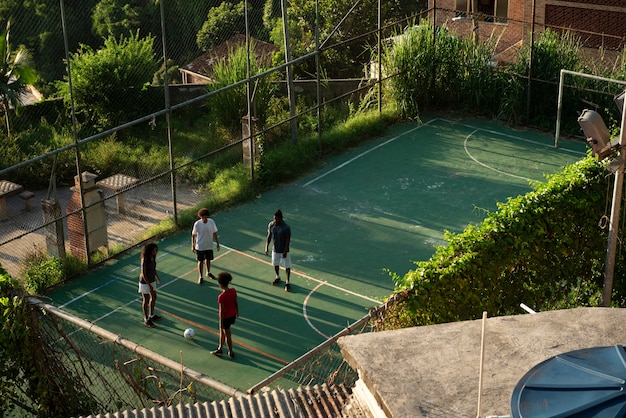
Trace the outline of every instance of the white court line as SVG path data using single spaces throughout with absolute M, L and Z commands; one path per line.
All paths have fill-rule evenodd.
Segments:
M 95 288 L 91 289 L 59 306 L 61 309 L 101 289 L 117 281 L 126 279 L 128 276 L 114 276 L 114 278 L 106 282 Z M 172 254 L 174 252 L 160 252 L 160 255 L 157 256 L 157 260 Z M 189 243 L 185 243 L 175 247 L 173 251 L 175 251 L 184 246 L 189 245 Z M 131 273 L 139 269 L 141 267 L 137 266 L 128 271 Z
M 95 323 L 109 316 L 127 306 L 135 302 L 141 302 L 142 298 L 138 297 L 125 304 L 118 307 L 104 315 L 91 322 Z M 176 282 L 182 278 L 181 275 L 168 282 L 160 286 L 159 286 L 157 290 L 162 289 Z M 213 261 L 214 261 L 229 253 L 225 252 L 215 257 Z M 189 271 L 194 271 L 197 269 L 194 267 Z M 190 273 L 189 272 L 185 274 L 184 273 L 183 277 Z M 180 248 L 179 246 L 175 248 Z
M 477 159 L 472 156 L 468 149 L 467 145 L 469 138 L 473 136 L 479 129 L 472 131 L 469 135 L 467 135 L 464 141 L 464 148 L 466 153 L 473 161 L 482 166 L 490 170 L 492 170 L 501 174 L 512 177 L 525 180 L 534 183 L 540 182 L 539 181 L 520 176 L 505 172 L 490 166 L 486 164 L 481 162 Z
M 292 273 L 304 278 L 314 281 L 320 284 L 324 284 L 335 289 L 369 301 L 373 302 L 377 304 L 381 304 L 382 302 L 378 300 L 369 297 L 346 289 L 341 287 L 313 277 L 306 274 L 298 271 L 292 268 L 291 271 Z M 263 263 L 272 267 L 272 263 L 266 260 L 261 259 L 257 257 L 235 249 L 221 244 L 221 246 L 226 248 L 234 252 L 250 258 L 256 261 Z
M 303 303 L 303 315 L 306 321 L 310 328 L 323 337 L 327 340 L 331 337 L 328 336 L 322 332 L 316 327 L 314 325 L 311 320 L 310 320 L 308 315 L 307 310 L 308 301 L 313 294 L 317 291 L 317 289 L 326 284 L 325 281 L 324 283 L 320 283 L 310 291 L 308 295 L 306 297 Z
M 330 174 L 342 168 L 365 155 L 396 140 L 403 136 L 423 127 L 439 119 L 433 119 L 407 131 L 380 144 L 372 148 L 367 150 L 347 161 L 334 168 L 315 178 L 304 184 L 303 186 L 306 187 L 313 183 Z
M 308 294 L 303 302 L 303 315 L 305 320 L 311 329 L 326 339 L 331 338 L 316 328 L 309 318 L 307 311 L 308 302 L 312 295 L 322 286 L 327 286 L 374 303 L 378 306 L 382 305 L 381 301 L 350 291 L 346 289 L 312 277 L 306 274 L 297 271 L 292 268 L 291 273 L 318 283 Z M 224 245 L 221 245 L 236 253 L 250 258 L 256 261 L 272 266 L 272 263 L 254 256 Z
M 489 129 L 475 127 L 475 126 L 464 124 L 458 124 L 457 125 L 473 129 L 476 131 L 482 131 L 501 136 L 508 138 L 517 140 L 545 147 L 554 149 L 560 151 L 567 152 L 579 155 L 586 155 L 586 153 L 565 148 L 555 148 L 554 145 L 539 142 L 521 137 Z M 438 119 L 451 124 L 456 124 L 450 120 L 442 119 Z
M 95 324 L 96 323 L 101 320 L 130 305 L 136 302 L 142 302 L 142 298 L 138 297 L 116 308 L 102 316 L 97 318 L 91 322 Z M 175 278 L 169 282 L 161 286 L 156 290 L 162 289 L 174 283 L 180 279 L 180 277 Z

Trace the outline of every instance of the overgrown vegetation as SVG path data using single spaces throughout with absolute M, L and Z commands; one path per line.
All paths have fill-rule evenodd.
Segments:
M 504 86 L 502 74 L 490 64 L 498 41 L 494 37 L 479 43 L 472 37 L 462 39 L 447 30 L 446 26 L 433 28 L 425 20 L 418 25 L 411 26 L 402 33 L 396 35 L 383 52 L 383 59 L 386 76 L 393 76 L 389 83 L 389 94 L 399 106 L 402 118 L 418 118 L 419 112 L 428 109 L 451 109 L 475 112 L 493 117 L 499 112 L 499 97 Z
M 446 234 L 447 245 L 439 248 L 430 260 L 419 262 L 416 269 L 404 274 L 391 273 L 403 300 L 385 313 L 378 326 L 383 329 L 479 318 L 484 310 L 493 316 L 515 313 L 522 302 L 540 311 L 581 306 L 596 306 L 600 303 L 607 234 L 597 225 L 601 216 L 605 215 L 608 177 L 603 165 L 589 158 L 552 177 L 533 192 L 509 199 L 479 225 L 471 225 L 461 234 Z M 620 65 L 583 65 L 580 41 L 566 32 L 560 34 L 547 30 L 538 35 L 532 54 L 532 84 L 528 80 L 531 53 L 528 46 L 522 48 L 518 61 L 505 69 L 480 72 L 469 81 L 462 64 L 475 71 L 491 66 L 486 58 L 489 52 L 474 44 L 460 41 L 442 27 L 435 35 L 426 23 L 404 32 L 387 51 L 386 60 L 390 73 L 400 74 L 390 82 L 391 93 L 396 99 L 404 116 L 415 117 L 426 108 L 473 108 L 474 112 L 498 115 L 510 121 L 552 129 L 556 118 L 557 84 L 561 69 L 590 72 L 616 79 L 623 77 L 623 55 Z M 572 78 L 563 105 L 568 133 L 578 132 L 575 114 L 591 103 L 608 116 L 606 120 L 613 132 L 617 130 L 617 108 L 611 103 L 618 86 L 580 78 Z M 626 287 L 621 283 L 614 287 L 613 306 L 624 306 L 626 302 Z M 624 276 L 624 255 L 620 254 L 616 263 L 615 277 Z M 496 97 L 490 92 L 493 88 L 499 91 Z M 494 46 L 491 39 L 485 47 Z
M 490 213 L 481 224 L 468 226 L 461 234 L 446 233 L 447 246 L 437 247 L 436 253 L 429 260 L 416 263 L 417 268 L 403 275 L 394 275 L 397 291 L 404 293 L 402 300 L 385 313 L 384 319 L 380 321 L 381 328 L 394 328 L 480 318 L 484 310 L 492 316 L 512 314 L 519 311 L 519 304 L 523 303 L 538 311 L 585 306 L 598 306 L 601 300 L 604 259 L 606 252 L 606 232 L 597 225 L 605 210 L 607 187 L 606 171 L 603 165 L 589 157 L 548 178 L 547 182 L 539 184 L 534 191 L 499 204 L 496 212 Z M 622 307 L 626 301 L 626 284 L 620 283 L 614 287 L 614 304 Z M 616 264 L 615 277 L 624 277 L 624 255 L 620 254 Z
M 98 409 L 96 403 L 89 395 L 89 391 L 82 385 L 75 383 L 81 380 L 55 357 L 55 351 L 47 347 L 40 328 L 39 316 L 47 313 L 28 302 L 20 285 L 0 267 L 0 359 L 0 413 L 1 417 L 7 415 L 16 407 L 29 416 L 50 417 L 88 415 Z
M 69 79 L 57 85 L 69 109 L 73 103 L 77 114 L 82 116 L 81 121 L 88 126 L 103 129 L 108 129 L 150 113 L 150 109 L 157 109 L 152 103 L 149 87 L 158 67 L 153 51 L 154 37 L 140 38 L 138 34 L 123 36 L 118 39 L 111 36 L 105 40 L 104 46 L 97 50 L 85 45 L 70 57 L 70 63 L 72 70 L 72 95 L 70 95 Z
M 550 131 L 554 129 L 557 114 L 558 84 L 561 69 L 583 72 L 619 80 L 626 76 L 625 51 L 615 63 L 604 62 L 602 51 L 598 51 L 599 60 L 583 59 L 582 41 L 568 32 L 558 33 L 548 29 L 538 34 L 532 47 L 527 43 L 520 49 L 518 60 L 506 66 L 497 67 L 493 61 L 493 54 L 500 39 L 492 37 L 478 43 L 471 37 L 462 40 L 449 31 L 445 25 L 437 28 L 437 32 L 424 20 L 419 25 L 410 27 L 396 36 L 383 52 L 386 76 L 393 76 L 388 83 L 388 93 L 397 103 L 404 118 L 417 118 L 420 112 L 436 110 L 469 112 Z M 621 91 L 619 85 L 577 77 L 568 79 L 563 98 L 561 131 L 563 135 L 578 136 L 580 131 L 576 121 L 578 114 L 585 108 L 591 106 L 602 113 L 613 127 L 619 126 L 619 113 L 612 98 Z
M 462 234 L 445 234 L 448 244 L 438 248 L 430 260 L 418 262 L 415 269 L 404 274 L 391 273 L 403 298 L 387 311 L 378 326 L 384 329 L 476 318 L 485 310 L 491 315 L 513 314 L 521 301 L 538 310 L 597 305 L 599 301 L 606 236 L 596 223 L 606 209 L 607 178 L 604 166 L 589 157 L 559 173 L 527 195 L 510 198 L 478 225 L 470 225 Z M 197 204 L 216 211 L 252 198 L 260 191 L 298 177 L 314 167 L 321 158 L 346 149 L 380 133 L 397 118 L 396 105 L 402 118 L 419 119 L 419 114 L 429 110 L 452 109 L 542 124 L 550 119 L 534 119 L 523 107 L 556 102 L 555 89 L 541 89 L 531 83 L 532 102 L 526 104 L 528 51 L 523 49 L 520 61 L 511 68 L 495 69 L 490 60 L 497 39 L 481 44 L 472 39 L 460 40 L 441 27 L 437 33 L 424 24 L 409 29 L 385 51 L 385 70 L 390 77 L 388 94 L 394 99 L 389 109 L 351 114 L 354 107 L 325 107 L 325 121 L 337 122 L 318 138 L 313 113 L 299 116 L 297 144 L 285 139 L 288 128 L 264 135 L 261 162 L 255 167 L 258 181 L 252 182 L 247 168 L 226 153 L 223 160 L 190 165 L 181 170 L 181 175 L 204 185 L 210 193 Z M 41 416 L 64 416 L 86 414 L 92 405 L 83 393 L 65 387 L 73 378 L 64 370 L 55 369 L 42 348 L 36 345 L 36 315 L 43 314 L 26 303 L 20 285 L 0 270 L 0 301 L 2 313 L 0 380 L 3 407 L 18 406 Z M 116 171 L 118 167 L 136 167 L 155 173 L 166 171 L 168 162 L 164 139 L 144 126 L 125 131 L 123 140 L 115 136 L 85 148 L 85 166 Z M 187 153 L 179 152 L 185 162 L 196 158 L 194 144 L 211 150 L 224 145 L 231 139 L 220 130 L 236 123 L 226 118 L 220 127 L 207 128 L 219 115 L 178 114 L 172 119 L 177 135 L 183 136 Z M 535 77 L 545 73 L 546 80 L 552 80 L 561 68 L 578 69 L 577 41 L 547 31 L 537 42 Z M 68 264 L 47 256 L 34 256 L 24 267 L 25 289 L 36 294 L 82 270 L 84 266 L 71 260 Z M 42 123 L 25 130 L 12 141 L 0 141 L 1 154 L 14 158 L 15 153 L 27 154 L 70 142 L 67 130 Z M 283 97 L 270 97 L 267 123 L 283 121 L 286 109 Z M 170 220 L 146 232 L 146 238 L 174 231 L 178 227 Z M 626 287 L 619 282 L 614 290 L 614 305 L 626 306 Z M 195 219 L 195 208 L 179 213 L 180 225 L 189 226 Z M 590 90 L 581 88 L 568 102 L 569 109 L 576 109 L 582 96 L 587 98 Z M 53 140 L 46 144 L 29 142 L 43 131 Z M 616 262 L 616 275 L 623 276 L 626 272 L 622 254 Z M 307 109 L 306 99 L 298 103 L 300 109 Z M 58 159 L 68 163 L 71 171 L 71 157 Z M 110 123 L 108 115 L 98 123 Z M 44 379 L 51 373 L 60 379 Z M 111 120 L 126 115 L 112 114 Z M 213 164 L 220 164 L 220 171 L 214 170 Z M 615 70 L 623 75 L 623 65 Z

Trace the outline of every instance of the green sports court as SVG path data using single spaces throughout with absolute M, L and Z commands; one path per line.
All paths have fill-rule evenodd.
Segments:
M 481 222 L 487 212 L 496 210 L 496 203 L 532 190 L 532 184 L 585 156 L 585 142 L 561 140 L 557 149 L 551 136 L 535 132 L 513 130 L 493 121 L 432 118 L 422 122 L 393 125 L 383 137 L 367 142 L 349 152 L 329 158 L 316 171 L 292 183 L 281 185 L 245 204 L 211 215 L 218 226 L 221 246 L 212 263 L 212 272 L 227 271 L 235 277 L 231 284 L 238 292 L 240 317 L 232 328 L 235 358 L 212 356 L 209 352 L 218 345 L 217 297 L 220 291 L 215 281 L 209 280 L 198 286 L 195 255 L 191 250 L 190 229 L 160 240 L 157 266 L 162 282 L 158 288 L 157 313 L 164 318 L 152 329 L 142 326 L 141 298 L 137 291 L 140 247 L 47 294 L 49 303 L 173 360 L 243 392 L 361 318 L 393 293 L 392 272 L 402 276 L 418 261 L 427 260 L 444 241 L 444 231 L 460 232 L 469 224 Z M 271 286 L 275 274 L 264 249 L 268 223 L 278 207 L 292 230 L 292 292 L 285 292 L 281 286 Z M 182 338 L 185 328 L 195 329 L 193 340 Z

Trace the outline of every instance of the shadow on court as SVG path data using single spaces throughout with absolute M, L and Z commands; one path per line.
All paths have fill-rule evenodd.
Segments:
M 414 262 L 429 259 L 437 245 L 443 245 L 443 231 L 461 232 L 468 224 L 478 223 L 500 202 L 531 190 L 531 184 L 584 156 L 584 142 L 562 142 L 556 150 L 550 136 L 510 130 L 492 122 L 475 120 L 451 121 L 436 118 L 422 125 L 402 124 L 390 128 L 387 135 L 325 162 L 319 170 L 291 184 L 276 188 L 255 200 L 212 216 L 218 227 L 222 248 L 212 265 L 212 272 L 228 271 L 235 277 L 231 285 L 237 289 L 241 316 L 232 329 L 236 359 L 214 357 L 209 352 L 218 344 L 217 299 L 220 290 L 215 281 L 207 280 L 203 286 L 197 285 L 196 258 L 190 249 L 190 231 L 160 240 L 157 266 L 162 282 L 158 289 L 157 310 L 163 318 L 153 330 L 142 326 L 141 300 L 137 290 L 140 248 L 128 253 L 49 294 L 52 304 L 244 392 L 249 388 L 363 316 L 393 292 L 394 286 L 387 270 L 402 275 L 414 267 Z M 267 225 L 276 209 L 280 208 L 292 230 L 292 293 L 270 284 L 275 275 L 264 250 Z M 194 340 L 185 340 L 181 334 L 190 326 L 197 332 Z

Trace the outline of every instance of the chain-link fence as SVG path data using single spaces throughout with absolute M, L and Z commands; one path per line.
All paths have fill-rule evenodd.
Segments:
M 521 45 L 532 43 L 534 35 L 548 28 L 564 31 L 580 11 L 553 7 L 542 2 L 530 12 L 507 2 L 493 2 L 494 11 L 472 9 L 474 2 L 440 0 L 428 9 L 427 1 L 399 3 L 392 7 L 373 0 L 337 2 L 331 6 L 314 1 L 289 4 L 274 1 L 213 4 L 205 1 L 168 0 L 157 2 L 94 0 L 77 2 L 51 1 L 33 2 L 11 1 L 0 7 L 0 30 L 8 30 L 10 51 L 17 52 L 23 45 L 32 57 L 31 63 L 40 80 L 20 91 L 20 106 L 5 101 L 0 146 L 0 262 L 12 275 L 20 277 L 25 262 L 43 253 L 62 258 L 70 254 L 92 264 L 150 237 L 150 229 L 168 219 L 179 225 L 179 212 L 198 205 L 211 194 L 206 185 L 217 177 L 220 168 L 242 163 L 256 177 L 262 152 L 281 143 L 323 134 L 341 120 L 369 106 L 381 106 L 386 79 L 378 80 L 381 44 L 422 19 L 481 40 L 498 37 L 495 61 L 506 62 L 514 59 Z M 623 42 L 613 22 L 625 12 L 621 6 L 609 13 L 597 4 L 587 11 L 608 25 L 601 34 L 584 27 L 575 29 L 590 49 L 602 45 L 606 54 L 618 55 Z M 533 93 L 556 88 L 555 80 L 539 80 L 531 73 L 518 75 L 528 80 L 528 104 Z M 6 80 L 6 92 L 17 87 Z M 5 57 L 10 66 L 21 63 Z
M 363 76 L 377 41 L 377 7 L 374 1 L 338 4 L 334 13 L 315 16 L 315 1 L 302 8 L 291 4 L 285 16 L 279 2 L 229 3 L 191 2 L 175 0 L 156 2 L 93 0 L 82 2 L 15 2 L 0 10 L 0 25 L 6 23 L 14 51 L 22 45 L 30 52 L 39 80 L 25 95 L 16 110 L 8 104 L 0 149 L 4 157 L 0 169 L 0 202 L 3 221 L 0 225 L 0 264 L 14 276 L 21 276 L 26 262 L 44 254 L 62 258 L 71 255 L 92 264 L 150 237 L 148 230 L 166 219 L 179 223 L 178 213 L 197 205 L 209 195 L 206 185 L 217 176 L 219 168 L 243 162 L 254 178 L 262 150 L 307 136 L 319 135 L 352 112 L 373 84 Z M 379 35 L 388 36 L 420 8 L 413 4 L 389 12 L 386 28 Z M 355 21 L 360 16 L 368 23 Z
M 71 379 L 77 405 L 82 404 L 82 414 L 114 412 L 119 410 L 156 407 L 201 402 L 219 401 L 242 393 L 233 388 L 185 366 L 183 358 L 177 363 L 139 345 L 36 299 L 30 299 L 31 308 L 36 314 L 31 319 L 32 330 L 45 349 L 45 355 L 48 364 L 54 364 L 59 375 L 48 375 L 48 379 L 59 379 L 58 387 L 67 387 L 67 380 Z
M 29 298 L 29 304 L 35 315 L 31 316 L 31 328 L 45 350 L 46 363 L 55 365 L 60 380 L 70 379 L 76 391 L 75 397 L 83 399 L 74 406 L 83 409 L 81 414 L 94 414 L 183 404 L 218 401 L 245 394 L 240 391 L 194 370 L 185 367 L 183 358 L 177 363 L 137 344 L 34 298 Z M 342 356 L 337 341 L 341 336 L 354 335 L 372 331 L 371 321 L 395 301 L 391 300 L 369 313 L 267 378 L 248 389 L 247 393 L 256 393 L 263 388 L 281 389 L 320 385 L 352 387 L 358 378 L 357 372 L 349 366 Z
M 218 175 L 220 169 L 242 163 L 254 178 L 263 150 L 305 137 L 318 136 L 367 104 L 382 106 L 384 80 L 377 56 L 383 42 L 424 18 L 440 27 L 444 23 L 461 34 L 483 40 L 498 37 L 496 61 L 510 62 L 523 44 L 533 46 L 533 37 L 548 27 L 558 30 L 573 30 L 567 22 L 579 21 L 581 10 L 567 10 L 539 1 L 537 11 L 514 10 L 512 2 L 487 2 L 508 6 L 507 12 L 466 10 L 470 2 L 440 0 L 428 10 L 425 2 L 401 2 L 388 5 L 372 0 L 334 2 L 330 5 L 313 2 L 286 2 L 214 3 L 205 1 L 163 0 L 157 2 L 110 0 L 84 0 L 79 2 L 11 0 L 0 4 L 0 31 L 8 30 L 11 49 L 17 52 L 22 44 L 30 53 L 39 81 L 20 91 L 20 105 L 3 100 L 0 142 L 0 264 L 18 278 L 25 262 L 43 253 L 64 259 L 69 254 L 92 263 L 150 237 L 150 229 L 169 219 L 178 224 L 181 211 L 195 207 L 211 194 L 206 185 Z M 173 366 L 166 370 L 158 360 L 108 340 L 58 316 L 46 316 L 41 328 L 52 348 L 67 356 L 68 365 L 80 365 L 78 352 L 93 364 L 75 372 L 106 379 L 97 398 L 103 410 L 133 408 L 154 403 L 222 399 L 226 394 L 208 385 L 195 385 L 196 380 Z M 352 382 L 356 374 L 345 364 L 334 342 L 280 372 L 271 385 Z M 577 28 L 590 52 L 600 44 L 609 56 L 618 57 L 625 37 L 611 24 L 625 12 L 620 4 L 607 8 L 594 4 L 584 9 L 598 18 L 596 26 Z M 552 80 L 538 80 L 532 72 L 518 76 L 537 83 L 530 92 L 541 90 L 543 85 L 557 86 Z M 15 85 L 0 78 L 5 99 Z M 16 65 L 15 54 L 4 54 L 3 58 L 10 65 Z M 348 332 L 368 331 L 366 326 Z

